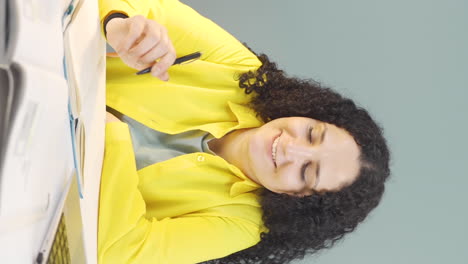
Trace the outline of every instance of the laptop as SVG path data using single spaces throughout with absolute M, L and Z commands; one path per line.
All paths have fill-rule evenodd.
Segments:
M 16 35 L 14 30 L 10 30 L 15 26 L 15 19 L 11 19 L 11 14 L 12 4 L 5 0 L 0 0 L 0 169 L 3 158 L 3 153 L 5 152 L 6 144 L 7 130 L 12 109 L 13 99 L 13 84 L 13 72 L 11 68 L 11 59 L 13 50 L 14 42 Z
M 37 264 L 53 264 L 86 263 L 83 235 L 82 232 L 83 229 L 77 181 L 76 175 L 71 175 L 70 179 L 65 188 L 54 214 L 43 242 L 35 260 Z

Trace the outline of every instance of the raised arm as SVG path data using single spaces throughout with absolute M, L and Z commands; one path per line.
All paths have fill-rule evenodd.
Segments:
M 210 20 L 202 16 L 188 6 L 176 0 L 158 0 L 150 1 L 144 0 L 136 1 L 112 0 L 100 0 L 100 14 L 102 23 L 107 22 L 109 17 L 119 13 L 129 17 L 137 21 L 135 26 L 138 30 L 130 34 L 132 37 L 126 40 L 124 47 L 131 51 L 131 46 L 129 43 L 135 44 L 140 43 L 138 35 L 143 39 L 145 35 L 152 36 L 153 42 L 149 41 L 147 43 L 154 43 L 155 48 L 158 44 L 160 40 L 167 44 L 160 46 L 171 55 L 171 47 L 175 48 L 176 56 L 183 56 L 198 51 L 202 52 L 202 60 L 215 63 L 222 64 L 249 66 L 257 67 L 261 65 L 260 61 L 244 45 L 223 29 Z M 130 66 L 139 69 L 137 62 L 145 66 L 155 57 L 147 56 L 142 60 L 138 60 L 143 57 L 141 56 L 131 62 Z M 165 42 L 164 31 L 161 27 L 166 29 L 168 38 L 173 46 L 171 46 Z M 169 60 L 173 62 L 174 57 L 170 55 L 171 60 L 167 59 L 167 63 L 161 66 L 165 68 L 159 70 L 167 70 Z M 111 21 L 115 19 L 124 20 L 123 18 L 115 18 L 110 20 Z M 144 18 L 154 21 L 152 22 L 144 20 Z M 151 30 L 151 34 L 144 30 Z M 110 23 L 108 29 L 112 30 Z M 116 41 L 108 39 L 110 41 Z

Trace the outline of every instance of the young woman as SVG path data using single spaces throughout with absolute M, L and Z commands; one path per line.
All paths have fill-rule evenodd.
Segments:
M 175 0 L 145 1 L 100 0 L 100 15 L 108 42 L 120 56 L 107 60 L 107 105 L 120 119 L 109 113 L 106 129 L 106 146 L 101 185 L 98 244 L 99 263 L 195 263 L 207 261 L 215 263 L 283 263 L 330 246 L 355 228 L 379 202 L 384 191 L 384 183 L 389 175 L 389 153 L 381 130 L 364 109 L 358 107 L 350 100 L 315 82 L 288 77 L 263 55 L 257 56 L 228 33 L 187 6 Z M 198 51 L 202 53 L 201 58 L 189 64 L 171 66 L 175 58 Z M 151 74 L 135 75 L 136 71 L 151 66 Z

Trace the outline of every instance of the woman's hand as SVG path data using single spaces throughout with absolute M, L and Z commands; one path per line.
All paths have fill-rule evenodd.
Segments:
M 123 62 L 129 66 L 138 70 L 141 70 L 152 66 L 151 73 L 154 76 L 164 81 L 168 81 L 169 77 L 167 72 L 168 68 L 173 64 L 176 58 L 176 53 L 165 27 L 152 20 L 146 18 L 140 15 L 129 18 L 113 18 L 106 24 L 107 38 L 108 42 L 119 55 Z
M 106 123 L 115 122 L 121 122 L 121 120 L 117 118 L 117 117 L 112 114 L 108 112 L 106 112 Z

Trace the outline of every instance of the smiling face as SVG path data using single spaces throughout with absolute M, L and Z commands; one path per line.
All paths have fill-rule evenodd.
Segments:
M 309 195 L 318 191 L 329 191 L 338 190 L 345 186 L 350 184 L 356 179 L 360 169 L 360 164 L 359 160 L 360 150 L 353 138 L 348 132 L 331 124 L 304 117 L 287 117 L 273 120 L 258 128 L 250 130 L 249 136 L 245 138 L 248 142 L 245 154 L 248 158 L 244 170 L 251 179 L 273 192 L 299 196 Z

